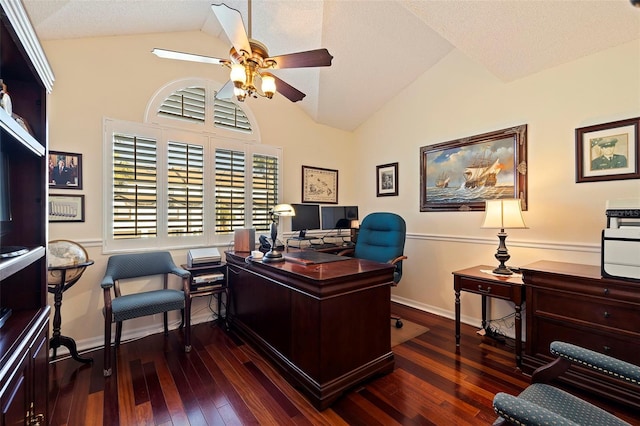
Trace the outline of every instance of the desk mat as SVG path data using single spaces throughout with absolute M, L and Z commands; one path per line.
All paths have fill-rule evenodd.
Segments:
M 344 256 L 340 256 L 333 254 L 308 250 L 303 251 L 284 253 L 283 255 L 285 260 L 307 265 L 313 264 L 326 263 L 351 259 L 350 257 Z

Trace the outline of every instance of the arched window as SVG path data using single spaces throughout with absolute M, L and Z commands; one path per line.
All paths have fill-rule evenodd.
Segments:
M 186 79 L 170 83 L 157 91 L 147 105 L 144 123 L 133 123 L 105 118 L 105 202 L 108 221 L 103 239 L 105 252 L 127 249 L 195 247 L 201 245 L 228 244 L 238 228 L 254 228 L 259 232 L 268 232 L 271 208 L 279 202 L 282 154 L 280 148 L 261 144 L 255 121 L 249 107 L 241 108 L 232 101 L 215 99 L 215 88 L 221 85 L 211 81 Z

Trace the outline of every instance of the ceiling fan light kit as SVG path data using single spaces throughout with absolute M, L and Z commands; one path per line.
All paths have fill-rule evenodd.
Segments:
M 152 53 L 161 58 L 182 60 L 212 64 L 219 64 L 230 68 L 230 81 L 233 85 L 233 95 L 238 101 L 243 102 L 247 96 L 255 98 L 259 96 L 271 99 L 277 91 L 293 102 L 301 101 L 306 95 L 266 70 L 275 69 L 307 67 L 319 67 L 330 66 L 333 58 L 326 49 L 319 49 L 282 55 L 275 57 L 269 57 L 267 48 L 263 43 L 250 38 L 251 24 L 251 0 L 249 0 L 248 10 L 249 26 L 249 35 L 247 35 L 240 12 L 223 4 L 210 6 L 232 44 L 229 55 L 229 60 L 161 49 L 153 49 Z M 231 91 L 226 89 L 226 83 L 216 96 L 231 98 Z M 257 79 L 261 84 L 259 91 L 256 86 Z

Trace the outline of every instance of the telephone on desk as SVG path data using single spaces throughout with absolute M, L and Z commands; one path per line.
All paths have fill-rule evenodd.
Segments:
M 264 235 L 260 235 L 259 238 L 260 248 L 259 246 L 259 251 L 265 253 L 271 250 L 271 245 L 268 240 L 268 238 Z M 278 245 L 276 239 L 276 245 L 275 249 L 279 251 L 285 250 L 284 249 L 284 245 Z

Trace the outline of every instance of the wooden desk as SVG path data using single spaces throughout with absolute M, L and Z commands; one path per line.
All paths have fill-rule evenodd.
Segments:
M 460 337 L 460 292 L 465 291 L 482 295 L 482 327 L 486 329 L 487 323 L 486 315 L 487 309 L 487 297 L 509 300 L 515 304 L 515 347 L 516 365 L 520 368 L 522 360 L 522 337 L 521 310 L 525 297 L 525 290 L 521 278 L 510 276 L 499 276 L 481 271 L 490 271 L 495 268 L 485 265 L 481 265 L 454 272 L 454 280 L 455 302 L 455 322 L 456 346 L 459 347 Z
M 231 329 L 260 350 L 284 373 L 284 377 L 310 399 L 316 408 L 323 410 L 333 403 L 342 393 L 372 376 L 393 371 L 394 358 L 390 345 L 390 287 L 393 281 L 393 266 L 355 258 L 328 263 L 305 265 L 287 261 L 278 263 L 244 262 L 249 253 L 226 252 L 230 296 L 229 323 Z

